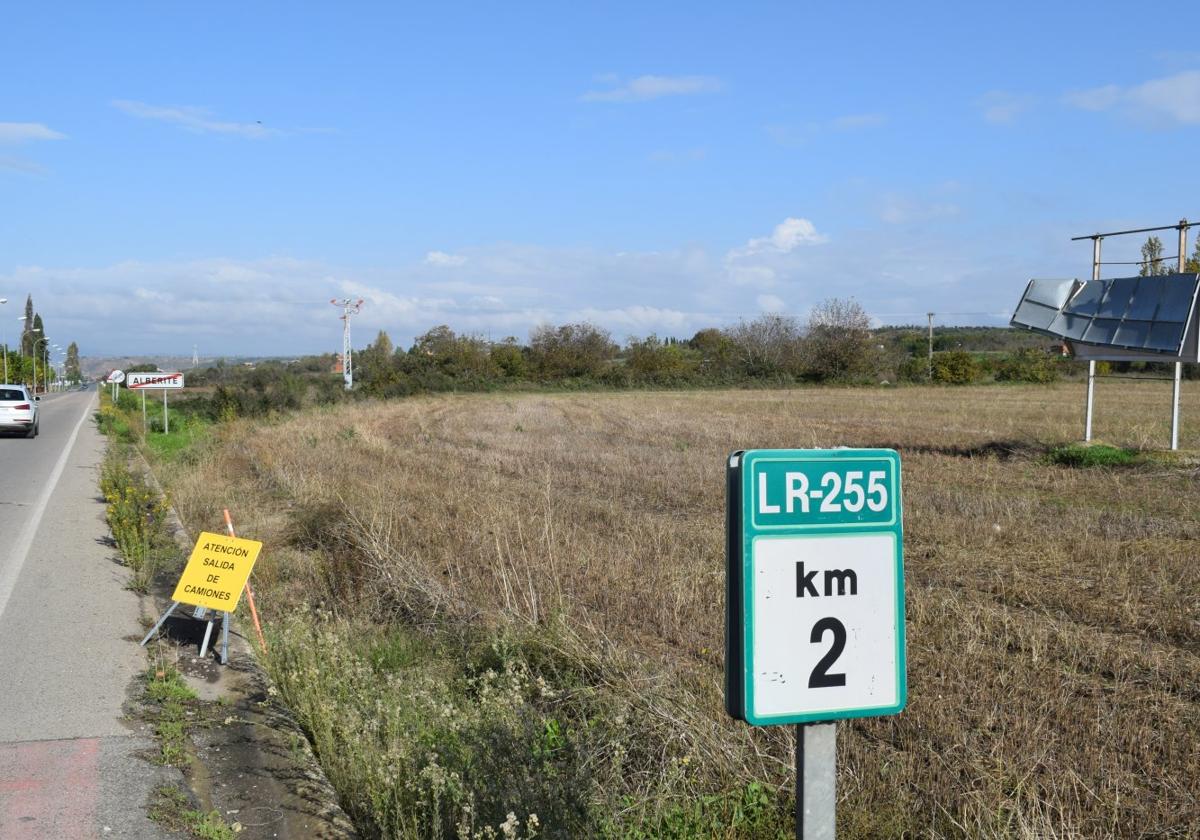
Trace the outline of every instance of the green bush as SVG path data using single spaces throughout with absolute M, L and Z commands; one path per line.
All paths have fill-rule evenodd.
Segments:
M 929 374 L 929 369 L 927 357 L 921 356 L 910 356 L 898 365 L 896 375 L 898 380 L 906 382 L 922 382 L 927 381 Z
M 133 473 L 128 467 L 127 454 L 122 447 L 113 446 L 108 451 L 101 467 L 100 486 L 106 505 L 106 519 L 123 562 L 131 571 L 130 589 L 144 593 L 163 562 L 179 554 L 167 526 L 168 503 L 153 490 L 142 477 Z
M 656 335 L 652 334 L 643 339 L 630 338 L 625 355 L 627 369 L 631 377 L 641 381 L 657 384 L 668 384 L 687 381 L 695 371 L 697 365 L 694 352 L 677 343 L 662 342 Z
M 544 325 L 536 328 L 531 335 L 529 357 L 534 371 L 543 381 L 568 378 L 597 378 L 603 373 L 617 353 L 617 348 L 607 331 L 588 323 L 557 326 Z
M 298 614 L 274 623 L 266 664 L 283 700 L 297 715 L 348 811 L 364 836 L 430 838 L 629 838 L 777 838 L 789 823 L 786 792 L 755 783 L 730 791 L 708 792 L 693 777 L 692 758 L 674 739 L 663 742 L 657 716 L 618 693 L 592 663 L 580 661 L 546 628 L 520 636 L 502 629 L 484 634 L 357 626 L 329 618 Z
M 933 361 L 933 382 L 956 385 L 965 385 L 976 381 L 981 376 L 981 368 L 979 363 L 972 354 L 959 350 L 935 353 Z
M 1052 355 L 1040 350 L 1031 348 L 1021 350 L 1002 359 L 997 368 L 995 375 L 996 381 L 1038 383 L 1048 383 L 1058 380 L 1060 376 L 1060 368 L 1058 362 Z

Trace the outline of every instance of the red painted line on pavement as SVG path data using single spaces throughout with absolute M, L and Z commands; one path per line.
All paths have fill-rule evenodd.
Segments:
M 99 797 L 99 739 L 67 740 L 0 744 L 0 836 L 6 840 L 89 840 L 99 835 L 97 812 Z

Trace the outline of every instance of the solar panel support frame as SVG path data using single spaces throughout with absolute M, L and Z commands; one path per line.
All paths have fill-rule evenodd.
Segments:
M 1055 309 L 1052 298 L 1066 287 L 1059 281 L 1030 281 L 1011 323 L 1061 339 L 1076 357 L 1089 361 L 1084 422 L 1084 441 L 1092 441 L 1095 410 L 1096 362 L 1100 360 L 1174 362 L 1171 408 L 1170 450 L 1179 449 L 1182 362 L 1200 363 L 1200 274 L 1193 274 L 1190 298 L 1179 296 L 1177 286 L 1158 286 L 1157 296 L 1143 275 L 1133 287 L 1110 281 L 1091 289 L 1077 281 L 1050 321 L 1044 319 Z M 1174 229 L 1178 233 L 1177 273 L 1186 274 L 1187 230 L 1194 225 L 1185 218 L 1172 225 L 1074 237 L 1072 241 L 1089 239 L 1093 242 L 1092 282 L 1100 282 L 1102 242 L 1107 237 Z M 1164 312 L 1174 312 L 1176 317 L 1164 317 Z M 1182 319 L 1177 314 L 1185 303 Z

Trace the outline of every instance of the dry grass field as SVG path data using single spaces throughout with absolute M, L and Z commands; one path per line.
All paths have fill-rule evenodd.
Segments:
M 847 722 L 839 727 L 839 834 L 844 837 L 1200 837 L 1200 470 L 1195 459 L 1152 458 L 1133 467 L 1080 469 L 1049 463 L 1046 450 L 1081 433 L 1082 384 L 1051 386 L 441 396 L 309 412 L 283 421 L 225 423 L 206 446 L 162 469 L 187 526 L 217 529 L 222 507 L 231 507 L 241 533 L 267 542 L 255 579 L 273 643 L 268 665 L 366 836 L 776 836 L 786 831 L 791 777 L 789 728 L 754 730 L 726 719 L 722 710 L 724 463 L 730 450 L 754 447 L 891 446 L 903 459 L 909 679 L 909 708 L 895 718 Z M 1099 386 L 1096 436 L 1116 445 L 1148 449 L 1167 440 L 1169 382 Z M 1185 382 L 1183 447 L 1200 450 L 1200 387 Z

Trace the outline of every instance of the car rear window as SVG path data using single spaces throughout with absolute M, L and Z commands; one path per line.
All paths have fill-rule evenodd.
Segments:
M 20 401 L 27 400 L 28 398 L 23 391 L 12 389 L 0 389 L 0 401 Z

